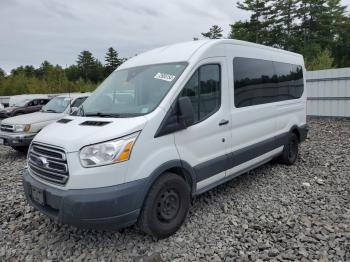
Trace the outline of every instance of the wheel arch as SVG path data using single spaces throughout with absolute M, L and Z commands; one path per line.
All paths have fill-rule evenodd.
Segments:
M 291 134 L 295 134 L 297 137 L 300 144 L 301 141 L 301 134 L 298 126 L 297 125 L 293 125 L 290 129 L 289 133 Z
M 194 195 L 196 188 L 195 180 L 196 182 L 195 172 L 191 165 L 189 165 L 186 161 L 180 160 L 172 160 L 164 163 L 154 170 L 149 177 L 148 182 L 146 193 L 146 195 L 147 195 L 150 189 L 156 180 L 165 173 L 168 172 L 174 173 L 178 175 L 184 179 L 189 185 L 191 190 L 191 194 Z

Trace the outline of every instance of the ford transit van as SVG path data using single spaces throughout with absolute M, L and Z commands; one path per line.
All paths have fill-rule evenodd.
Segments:
M 82 227 L 121 228 L 137 223 L 143 231 L 159 238 L 167 237 L 177 231 L 183 223 L 190 207 L 191 198 L 271 160 L 277 158 L 282 164 L 293 165 L 297 159 L 299 144 L 305 140 L 308 131 L 306 123 L 306 98 L 304 61 L 301 55 L 256 44 L 233 40 L 204 40 L 177 44 L 163 47 L 138 55 L 124 63 L 103 82 L 84 103 L 76 116 L 67 116 L 42 130 L 32 141 L 28 155 L 28 167 L 23 176 L 24 189 L 28 202 L 38 210 L 57 221 Z

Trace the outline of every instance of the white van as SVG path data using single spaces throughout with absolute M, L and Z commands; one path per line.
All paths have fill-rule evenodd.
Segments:
M 78 226 L 119 228 L 128 226 L 137 222 L 142 230 L 154 236 L 161 238 L 171 235 L 182 225 L 189 210 L 191 198 L 275 158 L 288 165 L 295 163 L 298 152 L 298 144 L 305 140 L 308 130 L 306 124 L 306 101 L 304 60 L 301 55 L 250 43 L 232 40 L 209 40 L 176 44 L 156 49 L 137 56 L 127 61 L 108 77 L 82 105 L 79 116 L 68 116 L 46 128 L 36 136 L 31 145 L 28 157 L 28 167 L 23 176 L 26 196 L 30 204 L 47 215 L 61 222 Z

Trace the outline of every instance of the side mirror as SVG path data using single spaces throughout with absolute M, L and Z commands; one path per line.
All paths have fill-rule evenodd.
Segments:
M 159 137 L 168 134 L 181 130 L 185 129 L 190 126 L 194 123 L 194 114 L 193 107 L 191 101 L 188 97 L 181 97 L 172 105 L 167 113 L 155 135 L 155 137 Z
M 79 110 L 79 108 L 77 107 L 70 107 L 70 113 L 73 113 Z
M 194 113 L 192 103 L 189 97 L 180 97 L 178 100 L 178 116 L 180 121 L 183 122 L 185 128 L 187 128 L 189 126 L 193 125 L 194 121 Z

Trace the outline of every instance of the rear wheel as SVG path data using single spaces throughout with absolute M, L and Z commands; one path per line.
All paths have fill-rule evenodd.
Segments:
M 175 233 L 183 223 L 187 215 L 190 204 L 190 186 L 179 176 L 172 173 L 164 173 L 153 185 L 146 199 L 139 218 L 138 224 L 142 231 L 158 238 L 165 238 Z
M 284 147 L 282 154 L 278 159 L 279 162 L 286 165 L 292 165 L 296 162 L 298 154 L 299 141 L 297 135 L 293 133 L 292 133 L 288 142 Z

